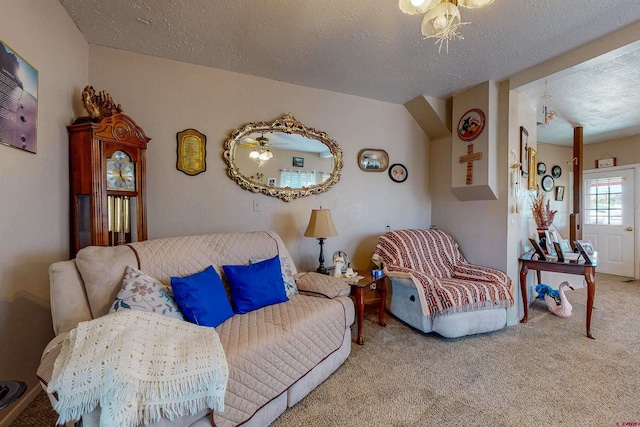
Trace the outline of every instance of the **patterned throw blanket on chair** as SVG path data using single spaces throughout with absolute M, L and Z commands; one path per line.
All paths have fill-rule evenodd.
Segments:
M 440 315 L 487 308 L 508 307 L 513 306 L 513 282 L 504 272 L 491 268 L 469 264 L 459 251 L 457 242 L 450 235 L 438 230 L 409 229 L 389 232 L 381 236 L 374 252 L 373 259 L 376 264 L 383 263 L 387 275 L 391 276 L 411 278 L 417 287 L 423 287 L 424 293 L 420 295 L 424 315 L 431 318 Z
M 134 426 L 156 422 L 164 417 L 170 420 L 187 415 L 192 415 L 207 408 L 223 411 L 228 374 L 228 368 L 222 345 L 214 328 L 202 327 L 180 320 L 140 311 L 124 310 L 82 323 L 70 332 L 55 363 L 52 379 L 48 387 L 48 393 L 57 393 L 58 401 L 53 408 L 59 413 L 58 424 L 77 419 L 95 409 L 99 403 L 101 410 L 100 426 Z

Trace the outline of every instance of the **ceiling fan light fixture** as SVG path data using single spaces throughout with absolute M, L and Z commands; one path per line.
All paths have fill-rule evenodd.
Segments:
M 451 40 L 460 40 L 464 39 L 463 35 L 459 32 L 459 27 L 463 25 L 469 24 L 469 22 L 461 22 L 461 16 L 458 7 L 475 8 L 479 8 L 492 3 L 495 0 L 399 0 L 399 7 L 402 12 L 412 15 L 420 13 L 425 13 L 421 26 L 421 32 L 425 38 L 436 38 L 435 44 L 439 45 L 439 51 L 440 53 L 444 44 L 448 53 L 448 42 Z
M 439 46 L 439 53 L 445 44 L 448 53 L 448 41 L 456 39 L 461 40 L 465 38 L 458 30 L 460 26 L 468 24 L 469 23 L 462 23 L 459 9 L 456 5 L 447 1 L 440 3 L 426 13 L 423 19 L 421 27 L 422 34 L 426 38 L 435 38 L 436 42 Z
M 430 9 L 434 7 L 438 4 L 440 0 L 399 0 L 399 7 L 401 10 L 403 12 L 410 15 L 418 14 L 427 12 Z
M 480 8 L 490 4 L 494 2 L 494 0 L 458 0 L 458 6 L 459 6 L 472 9 L 473 8 Z
M 254 150 L 250 152 L 249 157 L 252 159 L 258 159 L 260 157 L 260 153 L 255 149 Z

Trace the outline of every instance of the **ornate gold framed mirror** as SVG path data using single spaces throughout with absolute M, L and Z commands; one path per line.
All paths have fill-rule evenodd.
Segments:
M 243 189 L 279 198 L 284 201 L 290 201 L 294 199 L 324 192 L 339 181 L 343 162 L 342 152 L 335 141 L 324 132 L 306 126 L 298 121 L 290 113 L 270 122 L 258 122 L 248 123 L 232 131 L 224 143 L 224 158 L 227 164 L 227 175 Z

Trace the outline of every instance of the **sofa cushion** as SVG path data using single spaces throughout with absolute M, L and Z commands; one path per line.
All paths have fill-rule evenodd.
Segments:
M 122 283 L 122 287 L 117 296 L 109 312 L 112 313 L 122 309 L 127 309 L 157 313 L 169 317 L 185 320 L 185 319 L 178 305 L 172 295 L 171 289 L 167 287 L 152 277 L 145 274 L 141 271 L 131 266 L 127 266 Z
M 236 426 L 251 417 L 268 402 L 280 395 L 321 362 L 340 348 L 346 334 L 350 337 L 349 325 L 353 324 L 354 314 L 353 302 L 347 297 L 330 299 L 296 295 L 286 303 L 270 305 L 243 315 L 233 317 L 216 328 L 225 351 L 229 368 L 229 376 L 224 412 L 216 412 L 216 426 Z
M 171 277 L 171 285 L 175 299 L 187 320 L 198 325 L 205 326 L 216 327 L 234 314 L 226 293 L 225 289 L 218 275 L 213 267 L 211 265 L 203 271 L 186 277 Z
M 76 265 L 84 283 L 92 318 L 96 318 L 107 314 L 116 296 L 120 289 L 125 270 L 128 265 L 138 266 L 135 253 L 126 245 L 107 247 L 89 246 L 82 249 L 76 254 Z M 149 272 L 142 269 L 147 275 Z M 154 274 L 150 274 L 154 277 L 159 278 Z
M 248 265 L 224 265 L 223 270 L 230 283 L 232 300 L 235 313 L 242 314 L 270 305 L 288 301 L 281 272 L 280 257 L 276 255 L 275 257 Z
M 283 279 L 286 294 L 288 297 L 299 294 L 296 284 L 295 280 L 293 276 L 293 271 L 289 257 L 282 257 L 281 255 L 280 259 L 282 279 Z M 251 264 L 259 262 L 264 261 L 264 259 L 251 258 L 249 261 Z
M 346 296 L 350 294 L 351 286 L 340 278 L 315 272 L 308 272 L 297 275 L 296 282 L 299 292 L 303 294 L 315 296 L 321 296 L 329 298 L 334 298 L 338 296 Z

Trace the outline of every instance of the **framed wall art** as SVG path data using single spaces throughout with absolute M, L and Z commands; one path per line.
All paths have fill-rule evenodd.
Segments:
M 536 170 L 537 164 L 537 152 L 533 148 L 529 147 L 527 151 L 528 155 L 528 170 L 532 172 L 528 174 L 528 190 L 537 190 L 537 175 L 534 171 Z
M 292 160 L 292 166 L 295 167 L 304 167 L 304 158 L 302 157 L 293 157 Z
M 463 141 L 468 142 L 475 140 L 483 131 L 485 124 L 485 115 L 482 110 L 476 108 L 465 112 L 458 123 L 457 132 L 458 137 Z
M 389 164 L 389 158 L 387 153 L 385 150 L 375 149 L 368 149 L 368 148 L 360 151 L 358 155 L 358 164 L 361 170 L 369 172 L 381 172 L 387 169 Z
M 401 164 L 397 163 L 390 166 L 389 171 L 389 177 L 395 182 L 401 183 L 407 180 L 408 176 L 408 172 L 405 166 Z
M 38 97 L 38 71 L 13 50 L 0 40 L 0 143 L 9 146 L 36 154 L 37 111 Z
M 565 188 L 564 186 L 557 186 L 556 189 L 555 196 L 555 200 L 558 201 L 563 201 Z
M 552 176 L 550 175 L 545 175 L 541 180 L 541 185 L 542 189 L 546 192 L 550 192 L 553 189 L 554 185 L 554 180 Z
M 205 171 L 206 169 L 206 136 L 195 129 L 188 129 L 177 133 L 177 169 L 188 175 L 193 176 Z
M 520 130 L 520 152 L 521 174 L 523 177 L 527 177 L 529 172 L 528 155 L 528 138 L 529 134 L 525 127 L 521 125 Z

